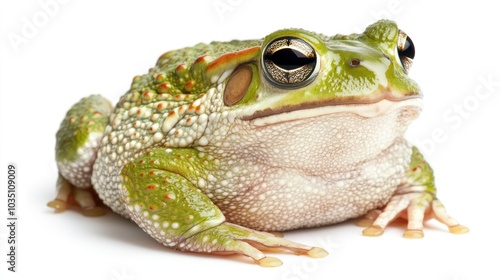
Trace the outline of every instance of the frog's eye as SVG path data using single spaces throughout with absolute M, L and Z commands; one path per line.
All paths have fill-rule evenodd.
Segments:
M 405 71 L 409 70 L 412 64 L 413 59 L 415 55 L 415 48 L 413 43 L 409 36 L 407 36 L 407 34 L 400 30 L 399 33 L 397 45 L 397 50 L 399 58 L 399 60 Z
M 318 57 L 314 49 L 308 43 L 301 39 L 294 37 L 280 37 L 268 43 L 263 52 L 262 61 L 264 72 L 267 79 L 277 86 L 286 87 L 298 87 L 303 86 L 311 82 L 316 75 L 319 69 Z

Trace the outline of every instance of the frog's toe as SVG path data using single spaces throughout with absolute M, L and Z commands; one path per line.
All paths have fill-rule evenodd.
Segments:
M 423 230 L 409 229 L 408 229 L 404 232 L 403 236 L 404 238 L 413 239 L 423 238 L 424 236 Z
M 256 262 L 261 266 L 266 267 L 277 267 L 282 265 L 282 261 L 280 259 L 272 257 L 265 257 L 261 259 Z
M 56 210 L 54 211 L 58 213 L 65 211 L 68 207 L 68 201 L 70 198 L 70 194 L 71 196 L 73 186 L 63 177 L 59 174 L 59 175 L 57 183 L 57 195 L 55 199 L 47 203 L 47 206 L 52 208 Z
M 314 247 L 308 251 L 307 254 L 309 256 L 313 258 L 323 258 L 327 256 L 328 254 L 328 252 L 322 248 L 318 247 Z
M 437 199 L 432 202 L 432 205 L 433 217 L 440 222 L 446 225 L 451 233 L 455 234 L 459 234 L 468 233 L 469 231 L 468 227 L 461 225 L 447 213 L 445 208 L 443 204 L 438 200 Z
M 80 206 L 82 214 L 87 217 L 96 217 L 100 216 L 105 215 L 106 211 L 103 207 L 97 206 L 98 200 L 94 194 L 92 189 L 83 189 L 75 188 L 74 192 L 74 196 L 76 203 Z
M 467 233 L 469 232 L 469 228 L 465 226 L 461 225 L 457 225 L 453 226 L 449 226 L 449 231 L 454 234 L 462 234 Z
M 382 211 L 377 209 L 378 210 L 373 210 L 368 213 L 362 218 L 356 222 L 357 227 L 358 226 L 367 228 L 372 226 L 375 219 L 379 216 Z
M 87 217 L 97 217 L 102 216 L 106 214 L 106 210 L 104 208 L 97 206 L 96 207 L 84 208 L 81 209 L 82 214 Z
M 382 227 L 378 226 L 373 226 L 371 225 L 367 227 L 366 228 L 362 233 L 366 236 L 380 236 L 384 233 L 384 229 Z
M 65 201 L 60 200 L 56 198 L 56 199 L 53 200 L 47 203 L 47 207 L 48 206 L 56 210 L 54 211 L 57 213 L 59 213 L 65 211 L 67 208 L 67 202 Z
M 277 267 L 282 265 L 282 261 L 280 259 L 273 257 L 266 257 L 268 256 L 256 261 L 260 266 L 267 267 Z M 314 258 L 322 258 L 327 256 L 328 255 L 327 251 L 321 248 L 317 247 L 314 247 L 308 251 L 307 255 Z

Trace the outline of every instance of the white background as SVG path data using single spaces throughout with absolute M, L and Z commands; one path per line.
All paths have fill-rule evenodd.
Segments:
M 452 2 L 387 0 L 375 1 L 261 1 L 239 0 L 174 1 L 60 1 L 47 12 L 41 4 L 50 0 L 28 1 L 3 0 L 0 5 L 0 67 L 0 183 L 0 226 L 0 279 L 103 279 L 112 280 L 189 278 L 198 279 L 421 279 L 435 280 L 498 279 L 499 226 L 498 189 L 499 158 L 500 76 L 498 52 L 498 10 L 492 1 L 472 1 Z M 56 215 L 45 204 L 54 197 L 57 171 L 54 160 L 55 133 L 67 109 L 82 97 L 94 93 L 101 93 L 115 102 L 127 90 L 133 76 L 145 73 L 165 51 L 214 40 L 247 39 L 259 38 L 279 28 L 298 27 L 328 34 L 359 32 L 380 17 L 394 19 L 412 38 L 416 46 L 416 57 L 410 74 L 420 85 L 425 95 L 425 110 L 408 132 L 408 138 L 421 146 L 436 173 L 438 193 L 452 215 L 471 228 L 470 234 L 456 236 L 447 233 L 446 228 L 435 222 L 427 222 L 426 237 L 420 240 L 402 239 L 402 226 L 391 226 L 381 238 L 361 237 L 361 230 L 351 221 L 338 225 L 285 233 L 287 238 L 303 243 L 322 246 L 331 253 L 321 261 L 290 254 L 271 254 L 284 260 L 283 266 L 271 269 L 262 268 L 241 257 L 214 257 L 176 252 L 160 245 L 127 220 L 111 213 L 102 218 L 90 219 L 72 211 Z M 6 175 L 8 162 L 18 166 L 18 273 L 7 272 L 6 258 Z M 26 27 L 35 23 L 35 29 Z

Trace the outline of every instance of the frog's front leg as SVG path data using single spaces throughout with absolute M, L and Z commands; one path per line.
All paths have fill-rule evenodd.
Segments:
M 320 248 L 307 246 L 289 241 L 283 238 L 267 233 L 256 231 L 226 222 L 224 216 L 217 206 L 197 187 L 198 182 L 203 185 L 214 162 L 199 156 L 199 152 L 193 149 L 170 149 L 158 148 L 147 152 L 138 158 L 126 164 L 121 173 L 123 189 L 121 198 L 127 207 L 131 218 L 146 232 L 158 241 L 166 246 L 183 251 L 217 254 L 242 254 L 250 257 L 257 263 L 263 266 L 281 266 L 281 260 L 273 257 L 267 257 L 261 250 L 280 248 L 300 254 L 304 254 L 314 257 L 322 257 L 327 255 L 326 251 Z
M 363 232 L 364 235 L 371 236 L 378 236 L 383 234 L 385 227 L 392 221 L 400 216 L 408 220 L 407 229 L 403 236 L 407 238 L 419 238 L 423 237 L 423 223 L 425 220 L 433 217 L 448 227 L 451 233 L 465 233 L 469 231 L 467 227 L 461 225 L 454 219 L 448 215 L 442 203 L 437 199 L 433 173 L 431 168 L 417 148 L 413 147 L 412 159 L 408 170 L 406 174 L 406 180 L 400 185 L 383 210 L 375 210 L 367 214 L 357 225 L 368 226 Z

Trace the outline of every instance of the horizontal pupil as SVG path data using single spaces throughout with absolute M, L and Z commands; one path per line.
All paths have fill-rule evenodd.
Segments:
M 407 37 L 404 45 L 403 50 L 400 51 L 400 56 L 403 56 L 413 59 L 415 55 L 415 49 L 412 40 L 408 37 Z
M 265 59 L 269 59 L 277 66 L 285 70 L 293 70 L 301 67 L 308 64 L 316 62 L 314 57 L 307 57 L 301 52 L 291 48 L 284 48 L 276 52 L 265 58 Z

